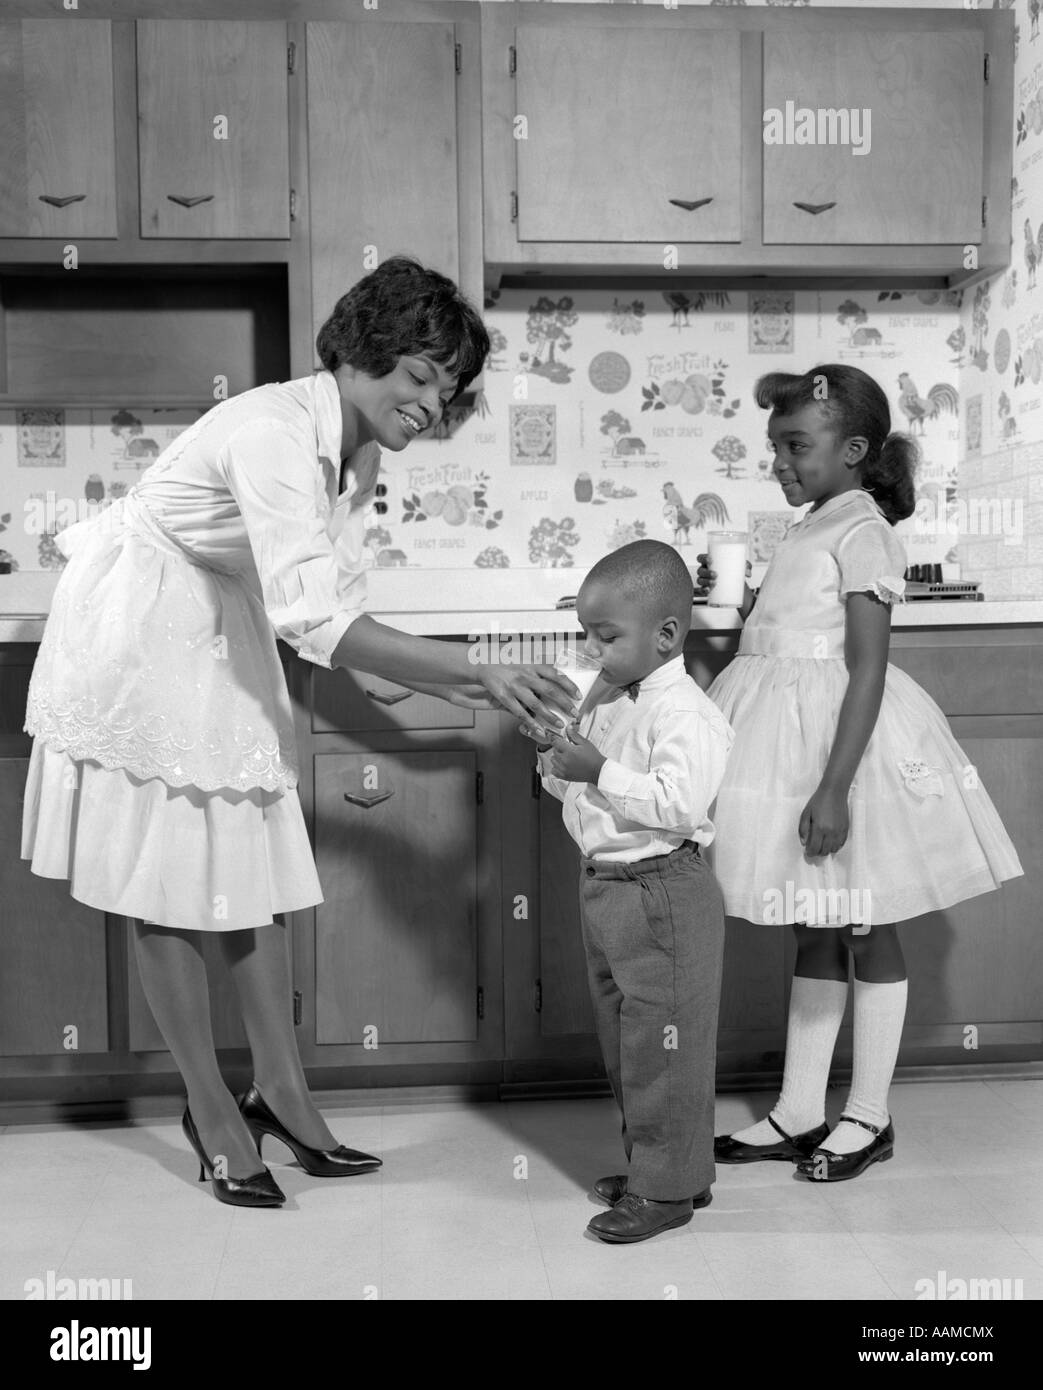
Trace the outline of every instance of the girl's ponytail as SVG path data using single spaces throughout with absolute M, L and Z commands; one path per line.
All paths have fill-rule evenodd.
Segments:
M 912 515 L 915 509 L 915 490 L 914 481 L 920 455 L 917 446 L 910 436 L 896 432 L 887 435 L 876 458 L 865 463 L 862 470 L 862 485 L 871 495 L 891 525 Z

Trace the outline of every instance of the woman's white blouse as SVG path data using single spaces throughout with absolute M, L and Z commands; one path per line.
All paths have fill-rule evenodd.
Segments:
M 177 787 L 279 791 L 297 786 L 299 776 L 293 714 L 275 635 L 313 663 L 329 668 L 339 640 L 365 607 L 364 516 L 376 486 L 381 454 L 369 443 L 352 456 L 347 490 L 337 497 L 342 421 L 337 383 L 328 371 L 314 377 L 257 388 L 216 407 L 179 436 L 126 495 L 98 515 L 58 533 L 56 543 L 70 561 L 60 577 L 30 683 L 24 729 L 60 751 Z
M 364 514 L 372 499 L 380 466 L 380 451 L 374 442 L 364 446 L 351 457 L 346 491 L 337 497 L 342 421 L 339 392 L 333 374 L 323 370 L 311 377 L 256 388 L 219 405 L 181 434 L 144 474 L 133 492 L 165 533 L 199 563 L 244 578 L 257 587 L 274 631 L 305 658 L 327 668 L 343 634 L 366 607 L 366 578 L 363 566 Z

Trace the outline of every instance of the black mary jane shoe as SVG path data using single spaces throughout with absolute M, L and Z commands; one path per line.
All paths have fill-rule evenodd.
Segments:
M 600 1179 L 594 1184 L 593 1191 L 597 1197 L 608 1205 L 613 1207 L 626 1195 L 628 1188 L 628 1175 L 614 1175 Z M 698 1209 L 709 1205 L 712 1200 L 712 1189 L 708 1188 L 693 1196 L 693 1209 Z
M 693 1212 L 692 1198 L 679 1202 L 666 1202 L 643 1198 L 628 1191 L 610 1210 L 595 1217 L 588 1223 L 587 1230 L 607 1243 L 632 1243 L 647 1239 L 673 1228 L 682 1226 L 691 1221 Z
M 714 1160 L 721 1163 L 740 1164 L 768 1160 L 775 1160 L 796 1162 L 805 1158 L 828 1136 L 829 1126 L 824 1123 L 814 1129 L 795 1136 L 789 1135 L 768 1115 L 768 1122 L 778 1133 L 780 1140 L 766 1145 L 755 1145 L 736 1140 L 730 1135 L 714 1137 Z
M 269 1134 L 277 1138 L 293 1151 L 301 1168 L 311 1176 L 331 1177 L 356 1175 L 372 1171 L 382 1166 L 382 1160 L 374 1156 L 339 1145 L 335 1149 L 323 1150 L 307 1146 L 288 1131 L 276 1117 L 260 1094 L 255 1083 L 239 1100 L 239 1108 L 256 1142 L 260 1157 L 263 1135 Z
M 186 1108 L 182 1120 L 183 1132 L 200 1161 L 199 1181 L 203 1182 L 209 1176 L 215 1197 L 223 1203 L 244 1207 L 267 1208 L 280 1207 L 287 1199 L 266 1167 L 257 1173 L 242 1179 L 216 1176 L 213 1162 L 206 1155 L 190 1111 Z
M 849 1154 L 837 1154 L 818 1148 L 797 1164 L 797 1172 L 812 1181 L 829 1182 L 848 1180 L 858 1176 L 874 1163 L 887 1161 L 893 1156 L 894 1140 L 894 1128 L 891 1120 L 884 1129 L 843 1114 L 838 1122 L 848 1121 L 869 1130 L 874 1136 L 873 1140 L 862 1149 Z

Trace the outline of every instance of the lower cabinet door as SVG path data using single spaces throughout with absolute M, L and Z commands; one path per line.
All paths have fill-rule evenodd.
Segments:
M 544 1037 L 594 1033 L 595 1025 L 589 992 L 579 906 L 580 851 L 562 823 L 561 803 L 544 793 L 539 806 L 539 952 L 540 1034 Z
M 109 1046 L 105 915 L 71 898 L 68 881 L 35 876 L 20 858 L 23 797 L 28 766 L 27 758 L 0 758 L 0 1056 L 63 1055 L 106 1052 Z
M 316 1044 L 363 1044 L 376 1059 L 383 1044 L 476 1042 L 478 1038 L 478 996 L 476 755 L 473 751 L 318 753 L 314 759 L 316 858 L 325 900 L 316 910 Z

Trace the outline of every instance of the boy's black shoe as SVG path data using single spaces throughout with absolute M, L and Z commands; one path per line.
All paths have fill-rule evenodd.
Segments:
M 628 1175 L 615 1175 L 603 1178 L 594 1184 L 593 1190 L 596 1195 L 610 1206 L 615 1206 L 627 1192 L 628 1186 Z M 711 1189 L 707 1188 L 693 1197 L 693 1208 L 697 1209 L 709 1205 L 712 1200 Z
M 778 1160 L 796 1162 L 808 1156 L 829 1134 L 829 1125 L 824 1123 L 814 1129 L 792 1137 L 785 1133 L 769 1115 L 767 1120 L 781 1137 L 777 1142 L 764 1145 L 754 1145 L 735 1140 L 729 1135 L 714 1137 L 714 1156 L 716 1162 L 736 1164 L 768 1160 Z
M 586 1229 L 609 1243 L 632 1243 L 646 1239 L 673 1228 L 687 1224 L 692 1219 L 693 1207 L 692 1199 L 676 1202 L 655 1201 L 627 1192 L 612 1209 L 592 1219 Z

